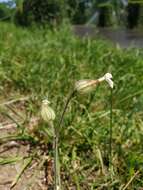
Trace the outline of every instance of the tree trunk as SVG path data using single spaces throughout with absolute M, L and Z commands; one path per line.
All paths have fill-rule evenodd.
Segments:
M 140 9 L 140 4 L 138 3 L 129 3 L 127 7 L 127 27 L 130 29 L 132 29 L 138 26 L 139 21 Z
M 102 6 L 104 7 L 100 7 L 99 10 L 99 15 L 98 26 L 101 27 L 107 27 L 112 25 L 113 24 L 112 21 L 112 8 L 107 6 Z

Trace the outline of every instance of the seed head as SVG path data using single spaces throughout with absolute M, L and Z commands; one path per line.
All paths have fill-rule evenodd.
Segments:
M 41 115 L 43 120 L 48 123 L 49 122 L 53 121 L 55 118 L 55 113 L 53 109 L 49 106 L 50 102 L 46 99 L 42 101 L 41 111 Z

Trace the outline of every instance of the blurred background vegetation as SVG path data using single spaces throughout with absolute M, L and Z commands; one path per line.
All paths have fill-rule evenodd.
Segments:
M 131 1 L 125 0 L 68 0 L 8 0 L 0 3 L 0 19 L 5 21 L 9 20 L 13 21 L 17 24 L 23 26 L 27 26 L 31 25 L 35 23 L 42 24 L 56 25 L 64 19 L 68 19 L 72 24 L 96 24 L 101 27 L 112 26 L 125 26 L 129 28 L 133 28 L 135 27 L 142 26 L 143 16 L 143 0 L 129 0 Z

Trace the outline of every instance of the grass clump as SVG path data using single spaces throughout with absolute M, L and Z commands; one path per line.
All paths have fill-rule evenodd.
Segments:
M 64 128 L 60 135 L 60 139 L 59 150 L 63 183 L 63 187 L 66 189 L 74 186 L 78 189 L 125 189 L 126 185 L 130 189 L 138 189 L 143 186 L 142 181 L 142 167 L 143 147 L 142 142 L 143 132 L 142 128 L 143 108 L 143 57 L 142 50 L 134 49 L 121 49 L 101 40 L 91 39 L 86 38 L 80 39 L 74 36 L 69 28 L 65 27 L 61 27 L 52 31 L 47 29 L 25 29 L 17 28 L 13 25 L 1 23 L 0 38 L 0 87 L 1 113 L 9 111 L 3 104 L 6 101 L 10 101 L 19 97 L 29 97 L 26 103 L 21 104 L 14 107 L 15 110 L 19 109 L 25 120 L 20 121 L 17 139 L 25 140 L 29 142 L 34 146 L 40 141 L 41 144 L 46 142 L 46 147 L 38 155 L 43 151 L 47 150 L 47 146 L 50 147 L 52 142 L 50 137 L 45 136 L 45 132 L 46 128 L 40 120 L 31 130 L 26 126 L 32 117 L 38 117 L 41 101 L 46 95 L 50 99 L 53 108 L 57 114 L 58 119 L 64 103 L 65 103 L 67 95 L 72 88 L 75 81 L 82 79 L 93 79 L 98 78 L 102 74 L 108 72 L 113 74 L 115 85 L 112 96 L 112 117 L 113 121 L 112 134 L 112 162 L 114 173 L 111 180 L 108 169 L 109 167 L 109 145 L 110 141 L 109 136 L 110 106 L 110 92 L 105 84 L 99 87 L 93 92 L 86 96 L 78 96 L 72 99 L 68 107 L 64 122 Z M 52 149 L 49 148 L 42 160 L 47 156 L 52 156 Z M 17 117 L 15 113 L 12 116 L 14 122 Z M 36 153 L 32 152 L 32 160 Z M 129 183 L 132 178 L 133 182 Z

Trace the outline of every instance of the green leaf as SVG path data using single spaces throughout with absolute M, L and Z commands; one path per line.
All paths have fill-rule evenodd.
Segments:
M 17 183 L 23 173 L 27 167 L 31 164 L 32 160 L 32 157 L 28 157 L 30 158 L 26 158 L 24 161 L 24 163 L 20 171 L 16 176 L 11 185 L 11 188 L 13 188 Z
M 7 157 L 9 158 L 2 157 L 4 158 L 0 158 L 0 165 L 11 164 L 9 163 L 14 163 L 23 159 L 23 157 Z

